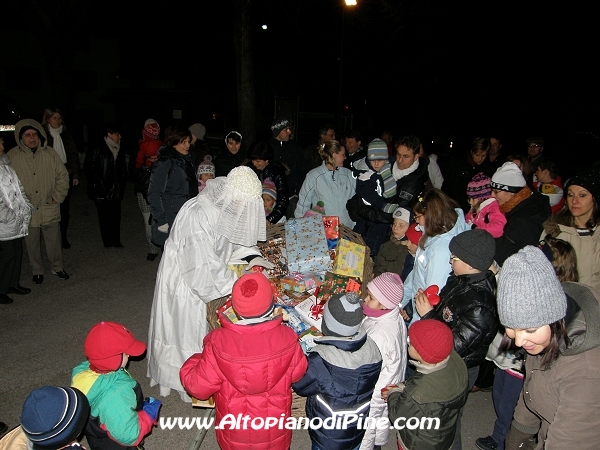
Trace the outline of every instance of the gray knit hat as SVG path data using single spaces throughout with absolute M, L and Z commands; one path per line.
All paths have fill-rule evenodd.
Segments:
M 369 161 L 380 160 L 388 160 L 389 157 L 387 145 L 382 139 L 376 138 L 368 144 L 367 154 L 367 158 Z
M 476 229 L 465 231 L 453 237 L 449 244 L 449 250 L 458 258 L 470 266 L 481 271 L 487 270 L 493 262 L 495 254 L 495 241 L 491 234 L 485 230 L 476 227 Z
M 565 317 L 567 308 L 566 295 L 551 263 L 539 248 L 532 246 L 526 246 L 518 252 L 507 258 L 500 271 L 497 295 L 497 301 L 500 321 L 505 327 L 523 329 L 534 328 L 553 323 Z
M 353 292 L 343 293 L 334 295 L 325 303 L 322 321 L 322 331 L 324 335 L 329 336 L 347 337 L 352 336 L 358 332 L 362 321 L 364 317 L 360 298 L 357 293 Z

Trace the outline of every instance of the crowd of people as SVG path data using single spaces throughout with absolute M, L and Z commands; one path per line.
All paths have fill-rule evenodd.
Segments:
M 492 434 L 475 441 L 480 450 L 528 448 L 593 448 L 600 400 L 600 319 L 599 164 L 563 180 L 557 163 L 543 154 L 545 140 L 536 136 L 525 141 L 527 153 L 503 156 L 499 137 L 476 137 L 467 153 L 450 161 L 425 152 L 419 137 L 407 134 L 392 141 L 389 130 L 363 147 L 360 132 L 353 130 L 338 136 L 330 123 L 320 127 L 318 142 L 303 149 L 292 137 L 294 125 L 288 118 L 274 118 L 271 139 L 244 147 L 241 133 L 229 131 L 222 152 L 213 152 L 204 140 L 206 129 L 202 124 L 168 124 L 163 131 L 155 119 L 147 119 L 141 128 L 138 152 L 128 161 L 118 124 L 107 124 L 102 136 L 87 151 L 83 165 L 88 195 L 97 209 L 100 235 L 104 247 L 123 248 L 120 237 L 121 203 L 130 181 L 143 218 L 149 261 L 159 260 L 148 333 L 147 376 L 163 397 L 175 390 L 183 400 L 215 398 L 217 420 L 230 413 L 257 417 L 289 417 L 293 392 L 306 398 L 306 417 L 324 420 L 351 411 L 369 418 L 438 417 L 442 427 L 425 431 L 397 430 L 398 449 L 461 449 L 461 415 L 468 395 L 487 383 L 492 390 L 497 419 Z M 157 420 L 162 401 L 144 397 L 138 384 L 125 370 L 130 356 L 141 356 L 147 347 L 119 323 L 101 322 L 92 327 L 83 344 L 87 359 L 72 370 L 71 388 L 47 386 L 33 391 L 23 406 L 22 424 L 0 441 L 0 448 L 72 448 L 84 434 L 91 449 L 140 448 Z M 79 184 L 80 172 L 73 141 L 57 108 L 46 109 L 41 123 L 26 118 L 15 125 L 16 146 L 5 153 L 0 140 L 0 304 L 13 303 L 8 294 L 25 295 L 31 290 L 21 285 L 22 240 L 26 245 L 34 283 L 43 284 L 42 239 L 54 274 L 67 281 L 62 251 L 72 247 L 67 238 L 70 190 Z M 334 295 L 324 306 L 321 339 L 306 353 L 274 304 L 273 287 L 258 268 L 273 269 L 258 248 L 271 225 L 315 214 L 332 215 L 364 238 L 374 262 L 374 279 L 365 281 L 362 298 L 352 292 Z M 391 439 L 389 431 L 355 426 L 309 429 L 313 449 L 379 449 Z M 216 437 L 221 448 L 289 449 L 292 430 L 219 430 Z M 214 314 L 229 299 L 239 321 Z

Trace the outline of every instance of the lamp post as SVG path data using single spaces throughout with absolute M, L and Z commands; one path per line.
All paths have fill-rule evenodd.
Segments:
M 343 61 L 345 25 L 345 7 L 342 7 L 342 14 L 341 37 L 340 51 L 339 72 L 339 77 L 338 100 L 338 130 L 341 131 L 342 125 L 342 113 L 343 109 L 342 102 L 342 96 L 343 74 Z M 344 0 L 346 6 L 352 7 L 357 5 L 357 0 Z

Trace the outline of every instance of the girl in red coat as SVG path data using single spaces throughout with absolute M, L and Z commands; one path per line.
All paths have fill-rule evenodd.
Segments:
M 251 425 L 254 418 L 269 418 L 285 419 L 291 415 L 292 392 L 291 385 L 302 378 L 307 369 L 307 360 L 299 344 L 296 333 L 282 322 L 282 315 L 273 316 L 273 293 L 268 279 L 261 273 L 245 274 L 234 283 L 231 297 L 234 311 L 240 320 L 234 323 L 224 316 L 220 316 L 222 327 L 211 331 L 204 339 L 203 352 L 194 354 L 185 362 L 180 371 L 181 383 L 190 395 L 200 399 L 207 399 L 214 394 L 217 426 L 224 417 L 230 425 L 239 416 L 248 417 L 247 426 L 234 428 L 227 425 L 216 430 L 216 437 L 221 449 L 228 450 L 250 449 L 255 450 L 286 450 L 290 448 L 293 431 L 275 426 L 254 429 Z

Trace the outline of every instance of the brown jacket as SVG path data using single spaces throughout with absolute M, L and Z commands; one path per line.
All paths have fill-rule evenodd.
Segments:
M 69 183 L 69 176 L 67 170 L 54 149 L 48 146 L 45 130 L 38 122 L 32 119 L 23 119 L 16 124 L 15 133 L 15 139 L 18 144 L 8 152 L 11 164 L 23 186 L 27 197 L 35 208 L 31 218 L 30 227 L 36 227 L 60 221 L 60 205 L 68 193 Z M 38 131 L 40 142 L 34 154 L 19 138 L 19 131 L 25 126 L 32 126 Z
M 600 293 L 581 283 L 565 282 L 563 288 L 568 297 L 566 321 L 568 335 L 572 345 L 561 350 L 561 354 L 548 369 L 540 369 L 541 356 L 527 356 L 525 381 L 519 402 L 514 413 L 514 419 L 505 444 L 505 450 L 515 450 L 529 436 L 537 434 L 538 440 L 536 450 L 568 449 L 587 450 L 596 450 L 598 446 L 598 436 L 600 423 Z

